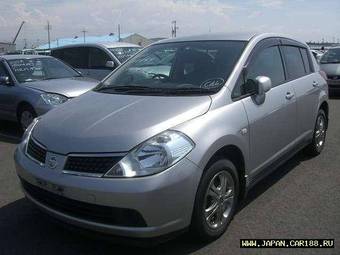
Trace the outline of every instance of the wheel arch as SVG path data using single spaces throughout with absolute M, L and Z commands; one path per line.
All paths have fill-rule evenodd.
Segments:
M 19 118 L 19 114 L 21 109 L 26 106 L 27 107 L 31 107 L 34 111 L 34 107 L 27 101 L 23 101 L 19 102 L 16 108 L 16 113 L 17 119 Z
M 327 101 L 323 101 L 320 106 L 319 109 L 321 109 L 325 112 L 327 120 L 327 128 L 328 128 L 329 112 L 329 105 Z
M 216 159 L 220 158 L 224 158 L 230 160 L 235 166 L 239 174 L 240 189 L 239 198 L 242 199 L 246 194 L 246 187 L 245 168 L 246 170 L 245 163 L 245 159 L 244 155 L 242 151 L 238 146 L 231 144 L 224 146 L 220 148 L 211 156 L 206 165 L 203 172 L 205 172 L 208 168 Z

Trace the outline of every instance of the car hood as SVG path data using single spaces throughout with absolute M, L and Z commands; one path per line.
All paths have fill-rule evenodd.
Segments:
M 101 93 L 90 91 L 82 96 L 69 101 L 45 114 L 38 123 L 33 132 L 33 136 L 50 151 L 63 154 L 74 153 L 95 153 L 126 152 L 147 139 L 163 131 L 208 112 L 211 102 L 210 96 L 176 96 L 178 97 L 154 96 L 122 95 Z
M 340 63 L 335 63 L 333 64 L 320 64 L 320 69 L 326 73 L 328 75 L 340 75 Z
M 71 98 L 76 97 L 82 94 L 95 87 L 98 83 L 98 81 L 84 77 L 71 77 L 73 78 L 68 78 L 56 79 L 36 81 L 27 83 L 24 86 L 40 90 L 46 92 L 61 94 Z

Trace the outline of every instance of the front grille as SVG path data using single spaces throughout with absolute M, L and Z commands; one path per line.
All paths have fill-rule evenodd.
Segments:
M 64 169 L 65 170 L 77 172 L 93 173 L 104 174 L 112 168 L 116 163 L 120 161 L 123 157 L 119 156 L 120 157 L 114 156 L 116 157 L 110 156 L 112 157 L 95 157 L 75 156 L 69 156 L 67 159 Z
M 46 149 L 45 149 L 35 141 L 31 138 L 30 138 L 27 145 L 27 154 L 34 159 L 41 163 L 45 163 L 46 157 Z
M 140 213 L 135 210 L 131 209 L 119 208 L 92 204 L 71 199 L 58 195 L 40 188 L 29 183 L 22 179 L 21 180 L 21 184 L 24 189 L 31 197 L 39 202 L 44 205 L 52 209 L 74 217 L 94 222 L 112 225 L 131 227 L 146 227 L 147 225 L 144 219 Z

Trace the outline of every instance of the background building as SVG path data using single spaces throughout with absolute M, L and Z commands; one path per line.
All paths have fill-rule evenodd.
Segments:
M 11 52 L 15 51 L 15 44 L 6 42 L 0 42 L 0 54 Z

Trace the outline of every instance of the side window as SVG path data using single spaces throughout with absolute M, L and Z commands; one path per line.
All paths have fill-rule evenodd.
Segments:
M 69 64 L 75 68 L 88 68 L 88 48 L 86 47 L 79 47 L 75 48 L 67 48 L 63 50 L 63 56 L 62 60 Z
M 247 94 L 252 93 L 257 89 L 256 81 L 256 77 L 261 76 L 266 76 L 270 78 L 272 83 L 272 87 L 277 86 L 285 81 L 285 77 L 283 65 L 281 55 L 278 46 L 274 46 L 263 49 L 259 52 L 251 61 L 248 66 L 246 71 L 246 75 L 244 77 L 244 73 L 241 74 L 234 88 L 232 97 L 237 98 Z
M 256 88 L 256 84 L 255 80 L 257 76 L 266 76 L 270 78 L 272 83 L 272 88 L 284 82 L 285 78 L 283 65 L 281 55 L 278 46 L 273 46 L 268 48 L 267 48 L 258 53 L 255 57 L 250 63 L 247 69 L 247 73 L 245 79 L 245 83 L 244 87 L 246 93 L 248 91 L 252 91 Z
M 111 68 L 106 67 L 106 62 L 108 61 L 112 61 L 106 52 L 98 48 L 92 47 L 89 50 L 89 68 L 92 69 L 113 69 Z
M 300 48 L 300 51 L 302 56 L 305 69 L 306 73 L 308 74 L 312 72 L 311 67 L 311 66 L 308 56 L 307 50 L 303 48 Z
M 8 76 L 8 74 L 3 64 L 3 63 L 0 62 L 0 77 L 3 76 Z
M 296 79 L 305 75 L 305 70 L 304 65 L 300 51 L 298 47 L 290 46 L 282 46 L 285 57 L 286 67 L 289 79 L 292 80 L 292 79 Z

